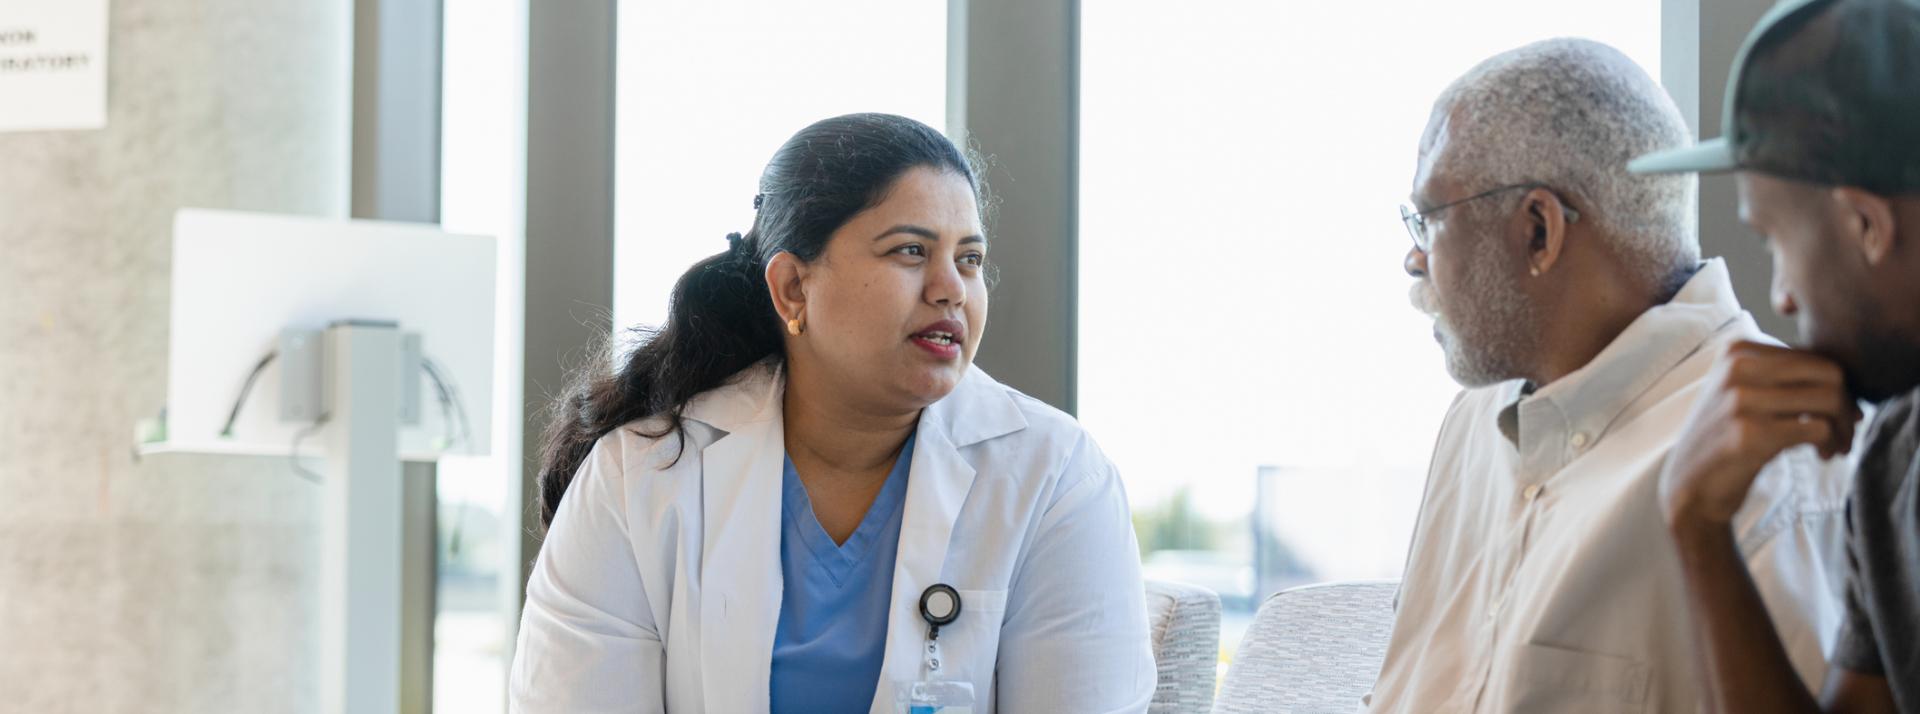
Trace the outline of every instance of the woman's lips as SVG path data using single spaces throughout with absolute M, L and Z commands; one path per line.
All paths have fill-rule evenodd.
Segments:
M 950 360 L 957 359 L 961 352 L 961 343 L 954 339 L 947 333 L 924 333 L 911 336 L 910 341 L 933 356 L 943 360 Z
M 966 334 L 964 326 L 957 321 L 948 319 L 932 323 L 910 336 L 910 341 L 937 358 L 947 360 L 957 359 L 961 353 L 961 346 L 965 343 Z

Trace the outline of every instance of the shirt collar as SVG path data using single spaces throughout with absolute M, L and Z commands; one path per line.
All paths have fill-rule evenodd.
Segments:
M 1501 433 L 1526 456 L 1530 467 L 1538 457 L 1545 472 L 1553 472 L 1602 438 L 1618 417 L 1667 373 L 1701 348 L 1713 334 L 1745 314 L 1738 302 L 1724 261 L 1717 258 L 1705 262 L 1670 301 L 1643 312 L 1588 364 L 1537 391 L 1517 381 L 1503 386 L 1508 404 L 1497 417 Z

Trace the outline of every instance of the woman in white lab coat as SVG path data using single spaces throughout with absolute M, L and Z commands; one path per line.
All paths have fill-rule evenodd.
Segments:
M 862 113 L 816 122 L 782 145 L 762 175 L 753 228 L 683 275 L 674 290 L 669 318 L 616 368 L 588 375 L 563 401 L 542 458 L 540 510 L 549 527 L 529 584 L 510 681 L 512 709 L 524 713 L 906 711 L 908 704 L 980 712 L 1144 712 L 1155 685 L 1135 538 L 1118 472 L 1073 419 L 998 382 L 971 364 L 986 324 L 989 282 L 979 180 L 967 157 L 939 132 L 902 117 Z

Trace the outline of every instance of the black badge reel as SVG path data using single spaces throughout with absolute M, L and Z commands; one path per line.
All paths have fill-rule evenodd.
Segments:
M 963 609 L 962 598 L 954 588 L 945 584 L 935 584 L 924 590 L 919 602 L 919 613 L 929 626 L 924 652 L 922 676 L 917 681 L 904 682 L 898 691 L 895 711 L 901 714 L 972 714 L 974 695 L 971 682 L 947 680 L 942 674 L 942 659 L 938 636 L 941 628 L 956 621 Z

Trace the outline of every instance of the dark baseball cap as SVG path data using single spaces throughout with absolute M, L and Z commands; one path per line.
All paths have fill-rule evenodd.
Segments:
M 1643 156 L 1628 164 L 1634 174 L 1750 170 L 1819 184 L 1853 186 L 1890 196 L 1920 191 L 1920 0 L 1786 0 L 1773 7 L 1756 26 L 1735 58 L 1727 89 L 1722 127 L 1728 135 L 1690 147 Z

